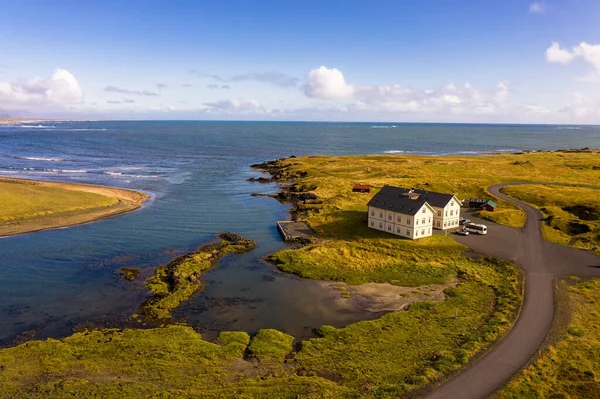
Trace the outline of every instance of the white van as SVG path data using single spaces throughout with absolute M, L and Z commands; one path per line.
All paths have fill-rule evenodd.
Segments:
M 487 234 L 487 226 L 482 224 L 468 223 L 466 224 L 465 224 L 464 228 L 471 233 L 481 234 L 482 235 Z

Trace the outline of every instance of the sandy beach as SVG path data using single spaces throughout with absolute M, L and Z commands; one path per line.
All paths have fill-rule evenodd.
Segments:
M 0 183 L 5 183 L 36 186 L 41 187 L 49 187 L 98 194 L 117 200 L 112 206 L 69 212 L 62 212 L 46 215 L 7 221 L 0 221 L 0 236 L 7 236 L 55 228 L 71 226 L 86 223 L 131 211 L 140 208 L 144 202 L 150 198 L 147 194 L 131 190 L 93 185 L 72 183 L 42 181 L 4 177 L 0 176 Z

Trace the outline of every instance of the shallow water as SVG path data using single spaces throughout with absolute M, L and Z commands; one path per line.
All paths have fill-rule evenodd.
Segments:
M 115 272 L 122 266 L 140 266 L 147 277 L 159 265 L 212 239 L 217 231 L 234 231 L 257 241 L 259 247 L 245 254 L 227 256 L 219 267 L 206 274 L 207 288 L 174 313 L 210 337 L 225 329 L 238 329 L 253 332 L 261 328 L 277 328 L 303 337 L 322 324 L 341 325 L 377 315 L 367 313 L 342 311 L 331 306 L 321 285 L 279 273 L 259 259 L 285 246 L 277 232 L 274 222 L 288 218 L 288 207 L 270 198 L 249 196 L 253 192 L 276 192 L 275 184 L 248 183 L 246 178 L 260 175 L 248 167 L 253 163 L 291 155 L 314 154 L 348 154 L 402 152 L 451 154 L 537 149 L 600 147 L 600 130 L 596 127 L 469 125 L 369 124 L 226 122 L 38 122 L 29 124 L 0 127 L 0 175 L 102 184 L 147 191 L 154 196 L 154 200 L 138 211 L 90 224 L 0 239 L 0 343 L 10 344 L 12 337 L 33 330 L 38 338 L 67 336 L 77 324 L 90 323 L 120 327 L 148 296 L 140 281 L 127 284 Z

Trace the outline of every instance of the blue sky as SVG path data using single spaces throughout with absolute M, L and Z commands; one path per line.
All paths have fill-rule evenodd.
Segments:
M 331 120 L 538 123 L 600 123 L 600 2 L 591 0 L 531 1 L 518 0 L 322 1 L 105 1 L 1 0 L 0 10 L 0 116 L 95 118 L 184 119 Z

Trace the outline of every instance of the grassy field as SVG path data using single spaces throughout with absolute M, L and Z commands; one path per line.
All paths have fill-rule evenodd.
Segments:
M 414 241 L 406 240 L 367 227 L 366 204 L 373 194 L 352 193 L 351 189 L 354 184 L 368 184 L 376 189 L 388 184 L 457 194 L 460 199 L 490 197 L 485 190 L 491 185 L 514 181 L 546 181 L 570 183 L 591 182 L 598 179 L 600 160 L 597 153 L 556 153 L 509 154 L 480 157 L 371 156 L 345 157 L 315 156 L 287 159 L 280 162 L 279 169 L 291 176 L 295 191 L 308 191 L 317 195 L 318 199 L 301 204 L 298 208 L 298 217 L 307 221 L 321 239 L 316 243 L 297 250 L 289 249 L 270 256 L 269 260 L 282 270 L 306 278 L 341 281 L 356 284 L 373 281 L 412 286 L 445 282 L 452 278 L 464 248 L 447 237 L 435 236 Z M 546 194 L 533 204 L 548 207 L 563 200 L 570 199 L 566 206 L 589 204 L 595 194 L 589 189 L 568 188 L 562 191 L 550 187 L 542 191 Z M 497 212 L 478 212 L 479 216 L 513 227 L 521 227 L 526 219 L 524 213 L 506 202 L 498 200 L 499 208 Z M 589 221 L 590 232 L 583 236 L 561 236 L 561 243 L 584 246 L 598 240 L 598 221 Z M 535 193 L 537 186 L 523 186 L 506 189 L 509 194 L 528 190 Z M 546 228 L 547 238 L 556 241 L 550 234 L 554 229 Z M 560 194 L 571 190 L 572 196 Z
M 43 216 L 48 216 L 61 213 L 82 211 L 99 208 L 108 207 L 116 203 L 117 199 L 93 193 L 65 189 L 54 187 L 47 187 L 31 185 L 0 182 L 0 203 L 2 206 L 0 213 L 0 221 L 11 221 Z
M 581 248 L 590 249 L 593 244 L 596 248 L 596 252 L 600 253 L 600 200 L 600 190 L 596 189 L 577 187 L 553 186 L 528 185 L 507 187 L 503 190 L 506 194 L 531 204 L 541 210 L 545 218 L 542 228 L 544 238 L 549 241 Z
M 295 191 L 313 191 L 319 198 L 300 205 L 298 216 L 308 222 L 317 233 L 317 242 L 298 249 L 283 250 L 270 258 L 280 269 L 303 277 L 347 282 L 352 285 L 373 281 L 412 286 L 445 282 L 457 276 L 459 284 L 445 290 L 447 298 L 441 302 L 416 302 L 403 312 L 389 313 L 376 320 L 359 322 L 343 328 L 324 326 L 318 330 L 319 337 L 302 341 L 293 347 L 293 337 L 274 330 L 262 330 L 252 337 L 243 332 L 220 333 L 218 343 L 205 342 L 190 327 L 178 326 L 147 330 L 108 330 L 79 333 L 61 341 L 30 342 L 16 347 L 0 350 L 0 397 L 106 397 L 301 398 L 397 398 L 421 388 L 458 369 L 509 330 L 520 308 L 522 288 L 519 270 L 510 263 L 484 257 L 475 260 L 461 255 L 467 248 L 441 235 L 413 241 L 366 228 L 366 204 L 372 195 L 351 193 L 353 184 L 371 184 L 375 189 L 387 184 L 457 193 L 459 198 L 486 197 L 485 188 L 496 183 L 527 180 L 572 183 L 597 181 L 600 159 L 597 153 L 537 153 L 483 157 L 415 157 L 403 156 L 305 157 L 286 160 L 280 165 L 292 174 Z M 521 211 L 498 200 L 500 212 L 483 216 L 517 227 L 523 224 L 524 217 Z M 599 333 L 580 324 L 570 330 L 578 339 Z M 156 280 L 158 292 L 164 284 Z
M 600 398 L 600 280 L 594 280 L 574 285 L 568 289 L 567 297 L 569 304 L 569 310 L 572 316 L 567 326 L 563 330 L 557 343 L 542 352 L 540 357 L 510 381 L 505 388 L 496 395 L 496 399 L 523 398 Z
M 477 261 L 467 260 L 459 265 L 460 284 L 446 290 L 448 300 L 441 302 L 416 302 L 405 312 L 390 313 L 377 320 L 360 322 L 340 329 L 324 326 L 318 330 L 321 337 L 300 342 L 295 352 L 292 343 L 293 337 L 275 330 L 262 330 L 252 337 L 243 332 L 223 332 L 218 337 L 218 343 L 206 342 L 188 326 L 175 326 L 146 330 L 98 330 L 79 333 L 63 340 L 34 341 L 0 351 L 0 397 L 56 398 L 69 397 L 137 398 L 148 397 L 255 398 L 394 398 L 421 387 L 450 371 L 462 366 L 475 354 L 507 330 L 520 306 L 521 285 L 516 268 L 509 263 L 483 258 Z
M 111 187 L 82 184 L 21 179 L 4 177 L 0 176 L 0 236 L 6 236 L 86 223 L 137 209 L 150 198 L 145 193 Z
M 266 258 L 281 270 L 306 278 L 322 280 L 341 281 L 354 285 L 369 282 L 386 282 L 403 286 L 417 286 L 429 284 L 443 284 L 456 276 L 458 263 L 465 261 L 461 255 L 467 248 L 444 236 L 433 236 L 416 241 L 391 238 L 364 238 L 353 240 L 341 240 L 331 239 L 325 244 L 319 243 L 296 249 L 288 249 L 272 255 Z M 368 230 L 365 222 L 356 228 Z M 379 232 L 369 228 L 368 234 Z
M 342 212 L 365 212 L 368 199 L 373 194 L 358 194 L 350 192 L 353 184 L 368 184 L 378 189 L 386 184 L 404 187 L 414 187 L 428 190 L 457 194 L 460 200 L 473 197 L 492 197 L 484 190 L 494 184 L 519 181 L 527 181 L 599 184 L 600 157 L 598 152 L 590 153 L 547 153 L 510 154 L 474 157 L 457 156 L 439 157 L 390 155 L 345 157 L 326 156 L 304 157 L 286 160 L 290 170 L 308 172 L 306 177 L 296 179 L 298 185 L 305 188 L 314 188 L 313 192 L 321 199 L 325 201 L 326 212 L 319 214 L 311 214 L 309 219 L 316 229 L 339 234 L 339 229 L 343 230 L 347 214 Z M 500 213 L 486 213 L 485 216 L 497 218 L 514 227 L 522 226 L 524 219 L 523 213 L 502 200 L 498 202 Z

